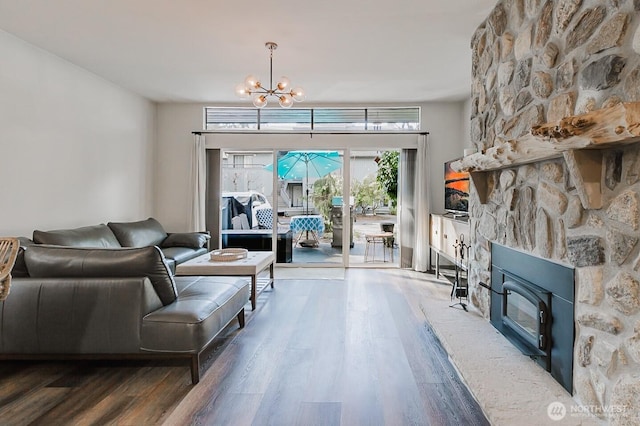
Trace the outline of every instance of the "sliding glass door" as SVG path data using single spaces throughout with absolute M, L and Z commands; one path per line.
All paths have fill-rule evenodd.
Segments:
M 276 174 L 278 222 L 279 227 L 289 230 L 292 240 L 292 264 L 343 264 L 343 257 L 341 211 L 343 175 L 343 150 L 333 150 L 293 149 L 276 151 L 275 160 L 276 168 L 272 165 L 267 167 Z
M 243 248 L 262 251 L 275 249 L 277 264 L 331 264 L 344 266 L 342 237 L 343 227 L 342 218 L 343 152 L 339 150 L 283 150 L 271 151 L 223 150 L 221 157 L 221 188 L 220 211 L 221 241 L 223 248 Z
M 374 150 L 350 150 L 351 181 L 350 190 L 350 222 L 352 226 L 352 248 L 349 253 L 349 266 L 398 266 L 398 234 L 399 230 L 397 218 L 397 182 L 399 162 L 399 151 L 392 149 L 378 149 Z
M 220 211 L 221 243 L 223 248 L 244 248 L 254 251 L 272 251 L 272 245 L 274 217 L 275 211 L 273 207 L 274 194 L 272 182 L 272 172 L 266 169 L 272 158 L 272 151 L 223 150 L 221 157 L 221 188 Z M 276 262 L 287 262 L 288 258 L 286 248 L 280 247 L 276 252 Z

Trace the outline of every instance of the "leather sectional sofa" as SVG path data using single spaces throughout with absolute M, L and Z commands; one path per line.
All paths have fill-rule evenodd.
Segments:
M 145 221 L 103 225 L 62 231 L 34 232 L 33 241 L 22 239 L 24 246 L 12 271 L 13 279 L 9 296 L 0 305 L 0 359 L 121 358 L 186 357 L 190 359 L 192 383 L 199 382 L 199 358 L 201 353 L 230 322 L 237 318 L 241 329 L 244 325 L 244 307 L 248 299 L 250 284 L 246 280 L 230 277 L 174 277 L 172 266 L 204 252 L 207 238 L 198 233 L 160 235 L 161 224 L 152 219 Z

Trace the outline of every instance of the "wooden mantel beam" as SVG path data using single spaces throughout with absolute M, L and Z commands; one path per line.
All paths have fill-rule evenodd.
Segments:
M 477 186 L 486 186 L 487 180 L 483 172 L 501 169 L 560 157 L 564 157 L 584 208 L 589 209 L 598 209 L 602 207 L 601 187 L 602 165 L 602 154 L 599 150 L 640 141 L 640 101 L 631 103 L 621 103 L 611 107 L 590 112 L 585 114 L 563 118 L 557 122 L 534 127 L 530 133 L 516 140 L 510 140 L 492 147 L 481 153 L 477 153 L 467 156 L 451 164 L 454 170 L 471 172 L 481 203 L 486 203 L 487 188 Z
M 516 140 L 511 140 L 488 149 L 483 153 L 477 153 L 467 156 L 452 164 L 452 168 L 459 171 L 485 171 L 494 170 L 555 158 L 561 157 L 565 151 L 584 149 L 595 149 L 608 148 L 618 145 L 633 143 L 640 141 L 640 102 L 621 103 L 609 108 L 593 111 L 585 114 L 563 118 L 557 122 L 534 127 L 530 133 Z

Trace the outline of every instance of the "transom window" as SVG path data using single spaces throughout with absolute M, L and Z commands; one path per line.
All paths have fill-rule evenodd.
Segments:
M 259 109 L 247 107 L 204 107 L 204 130 L 281 130 L 304 131 L 312 130 L 337 131 L 414 131 L 420 130 L 420 107 L 383 107 L 361 108 L 304 108 L 282 109 Z

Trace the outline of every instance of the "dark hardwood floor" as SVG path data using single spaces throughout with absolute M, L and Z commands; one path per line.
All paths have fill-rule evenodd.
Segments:
M 240 331 L 234 321 L 204 358 L 204 372 L 200 383 L 192 387 L 188 365 L 184 361 L 0 362 L 0 425 L 82 425 L 86 424 L 157 425 L 399 425 L 484 425 L 489 424 L 450 364 L 447 355 L 430 329 L 420 308 L 420 301 L 429 296 L 428 275 L 393 269 L 348 269 L 345 280 L 314 279 L 302 280 L 276 280 L 275 290 L 267 290 L 259 297 L 257 311 L 247 310 L 247 326 Z

